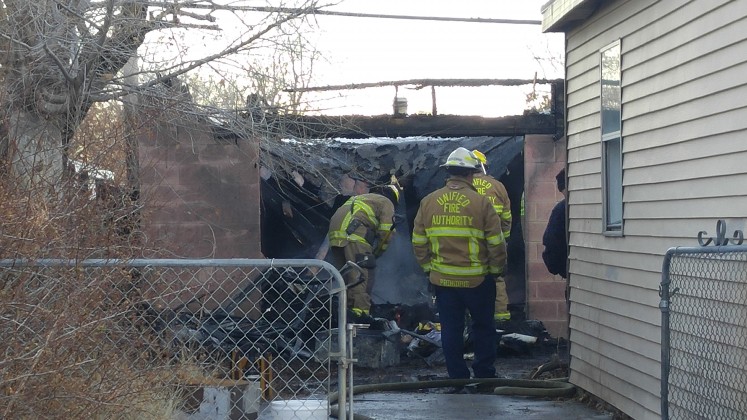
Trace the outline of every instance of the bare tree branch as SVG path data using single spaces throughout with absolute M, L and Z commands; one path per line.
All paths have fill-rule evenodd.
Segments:
M 16 162 L 24 162 L 24 168 L 16 168 L 24 174 L 44 174 L 53 178 L 61 176 L 68 145 L 82 121 L 95 102 L 139 92 L 168 96 L 156 86 L 214 62 L 227 62 L 233 56 L 272 45 L 272 37 L 290 37 L 299 29 L 282 30 L 284 25 L 318 9 L 317 0 L 297 0 L 307 6 L 293 9 L 291 13 L 272 11 L 249 13 L 244 2 L 185 1 L 109 0 L 94 2 L 87 0 L 0 0 L 0 75 L 6 94 L 0 97 L 0 121 L 10 122 L 0 133 L 0 150 L 18 150 L 24 157 Z M 149 43 L 149 33 L 155 38 L 163 29 L 174 29 L 173 36 L 187 29 L 236 30 L 235 23 L 216 23 L 225 16 L 242 21 L 235 41 L 225 47 L 212 49 L 202 57 L 186 59 L 188 46 L 175 43 Z M 150 66 L 146 66 L 139 86 L 117 76 L 127 62 L 141 53 L 144 46 L 155 47 Z M 271 66 L 267 68 L 246 68 L 245 73 L 269 81 L 276 77 L 262 75 L 263 71 L 289 71 L 285 68 Z M 31 139 L 25 127 L 33 127 L 40 122 L 45 123 Z M 35 147 L 44 151 L 45 160 L 38 160 L 32 155 Z M 298 83 L 305 74 L 300 66 L 293 83 Z M 20 148 L 7 146 L 20 141 L 24 145 Z M 275 84 L 274 96 L 282 90 Z M 305 59 L 301 54 L 291 60 Z
M 217 59 L 237 52 L 256 41 L 266 34 L 277 28 L 283 24 L 302 15 L 303 13 L 288 15 L 269 25 L 262 30 L 256 33 L 246 40 L 230 48 L 224 50 L 218 53 L 207 56 L 199 60 L 193 62 L 187 66 L 178 70 L 161 75 L 150 81 L 140 86 L 141 89 L 151 87 L 163 82 L 165 80 L 177 77 Z

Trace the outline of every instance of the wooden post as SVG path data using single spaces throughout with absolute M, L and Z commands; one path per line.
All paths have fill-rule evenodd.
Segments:
M 230 378 L 235 380 L 239 380 L 243 379 L 244 371 L 245 368 L 248 363 L 248 359 L 242 353 L 241 354 L 237 348 L 232 351 L 232 369 L 230 374 Z
M 268 353 L 263 356 L 259 356 L 260 380 L 260 387 L 263 400 L 270 401 L 274 398 L 274 393 L 272 387 L 273 374 L 271 365 L 272 359 L 272 355 Z
M 435 86 L 433 85 L 431 86 L 432 102 L 432 114 L 433 116 L 437 116 L 437 110 L 436 97 L 436 93 Z

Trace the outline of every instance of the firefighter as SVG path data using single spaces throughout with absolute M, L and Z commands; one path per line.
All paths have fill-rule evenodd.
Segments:
M 470 378 L 470 372 L 463 357 L 464 347 L 463 333 L 465 322 L 465 311 L 469 311 L 474 337 L 474 360 L 471 367 L 475 378 L 483 378 L 495 376 L 496 340 L 495 323 L 493 317 L 496 288 L 495 279 L 502 274 L 506 260 L 506 249 L 501 227 L 501 219 L 489 200 L 474 189 L 473 182 L 474 174 L 480 170 L 480 162 L 474 154 L 461 146 L 451 153 L 443 165 L 449 175 L 445 186 L 423 198 L 414 221 L 412 243 L 417 261 L 428 275 L 429 283 L 433 286 L 442 329 L 442 346 L 450 378 Z
M 399 199 L 399 189 L 394 185 L 386 185 L 374 189 L 369 193 L 353 196 L 337 209 L 331 218 L 328 232 L 329 248 L 326 260 L 338 269 L 342 268 L 347 261 L 355 262 L 363 269 L 362 273 L 356 270 L 348 270 L 345 274 L 345 281 L 349 287 L 347 291 L 347 306 L 358 315 L 368 313 L 371 305 L 370 293 L 374 284 L 374 269 L 376 259 L 386 250 L 394 232 L 393 222 L 396 204 Z
M 474 175 L 473 184 L 478 193 L 488 198 L 501 219 L 501 227 L 504 239 L 508 244 L 512 223 L 511 204 L 505 186 L 499 181 L 490 175 L 488 175 L 486 170 L 487 160 L 486 156 L 478 150 L 472 150 L 473 153 L 479 161 L 481 170 Z M 508 309 L 509 302 L 505 282 L 502 277 L 496 280 L 496 296 L 494 314 L 495 320 L 506 320 L 510 319 L 510 313 Z

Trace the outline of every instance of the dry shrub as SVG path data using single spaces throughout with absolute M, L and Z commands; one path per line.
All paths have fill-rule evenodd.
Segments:
M 86 268 L 74 265 L 59 267 L 37 266 L 32 262 L 50 258 L 83 260 L 87 258 L 126 259 L 143 254 L 138 247 L 138 214 L 136 204 L 130 201 L 127 188 L 115 182 L 97 185 L 95 197 L 80 175 L 72 172 L 50 193 L 47 187 L 25 188 L 5 171 L 0 171 L 0 258 L 29 261 L 0 269 L 0 382 L 0 419 L 75 419 L 80 418 L 103 419 L 172 419 L 178 403 L 172 383 L 153 373 L 161 370 L 165 363 L 153 349 L 147 330 L 140 328 L 133 310 L 141 300 L 139 286 L 127 270 L 120 268 Z M 119 156 L 115 151 L 92 147 L 89 141 L 87 163 L 92 168 L 101 167 L 102 162 L 90 156 Z M 109 148 L 118 143 L 106 143 Z
M 0 343 L 3 356 L 0 362 L 0 417 L 5 418 L 169 418 L 175 404 L 169 382 L 159 369 L 165 364 L 154 351 L 154 342 L 146 328 L 140 328 L 138 314 L 134 309 L 139 301 L 140 291 L 128 271 L 118 267 L 88 268 L 77 266 L 18 266 L 0 271 L 0 318 L 0 334 L 7 338 Z M 76 248 L 91 253 L 93 249 L 87 234 L 95 233 L 93 228 L 83 227 L 78 233 L 52 239 L 45 244 L 57 244 L 51 247 L 40 244 L 36 236 L 24 242 L 36 245 L 23 248 L 24 256 L 29 256 L 28 252 L 56 251 Z M 102 247 L 100 254 L 112 254 L 123 249 L 115 247 Z M 65 232 L 64 226 L 40 232 Z M 78 215 L 99 227 L 102 220 L 92 220 Z M 37 224 L 39 218 L 29 220 Z
M 0 410 L 4 418 L 112 418 L 169 419 L 177 403 L 166 376 L 157 374 L 166 362 L 152 349 L 156 348 L 146 329 L 139 328 L 139 318 L 133 308 L 138 299 L 138 290 L 132 287 L 130 272 L 117 267 L 87 268 L 76 266 L 52 267 L 20 266 L 2 273 L 3 291 L 0 300 L 0 314 L 4 319 L 0 331 L 3 337 L 13 337 L 0 344 L 4 356 L 0 365 L 3 371 Z

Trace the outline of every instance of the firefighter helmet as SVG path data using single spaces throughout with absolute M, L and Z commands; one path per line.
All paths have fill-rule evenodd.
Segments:
M 477 150 L 472 150 L 472 152 L 479 161 L 481 164 L 486 165 L 487 163 L 487 159 L 485 155 L 481 151 Z
M 480 163 L 480 169 L 481 167 L 483 173 L 487 173 L 486 170 L 485 165 L 487 165 L 487 159 L 485 155 L 481 151 L 477 150 L 472 150 L 472 152 L 478 160 Z
M 470 151 L 463 147 L 457 147 L 448 157 L 445 163 L 440 166 L 443 167 L 459 167 L 471 169 L 479 169 L 481 168 L 479 159 Z

